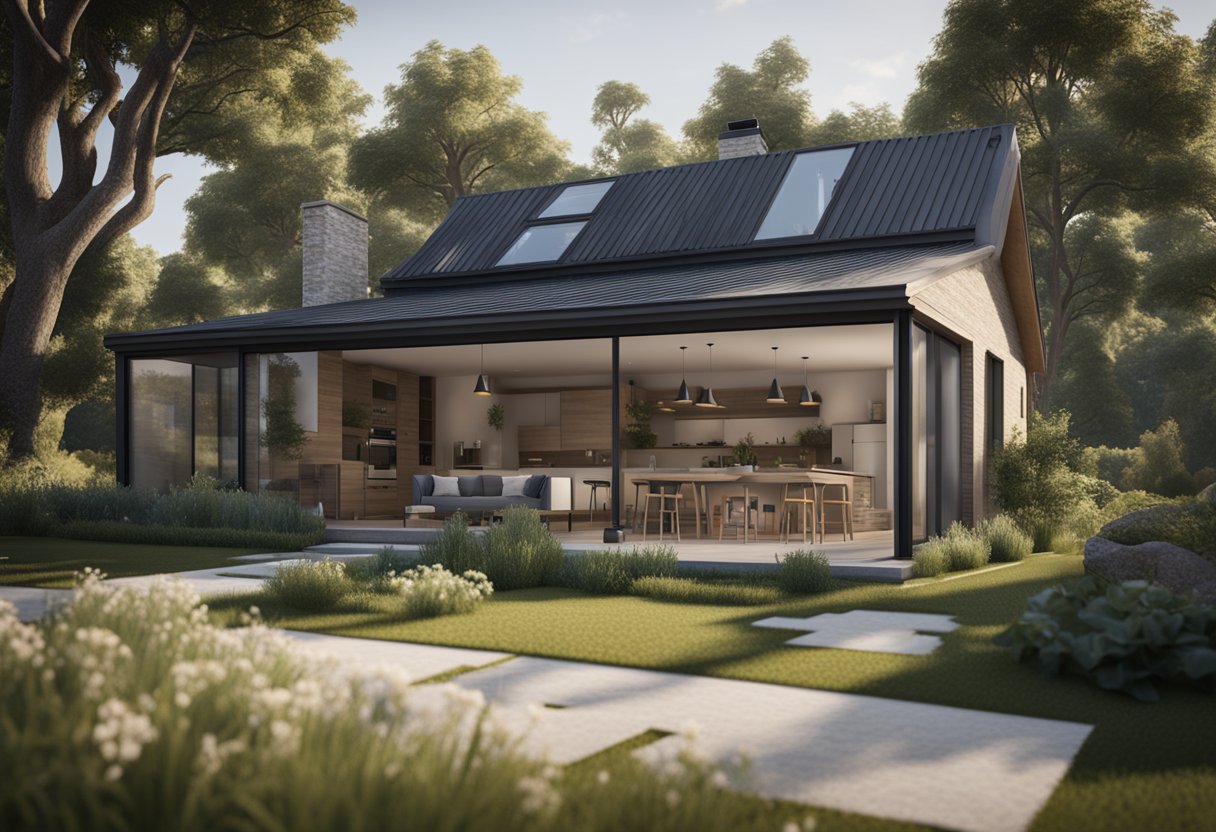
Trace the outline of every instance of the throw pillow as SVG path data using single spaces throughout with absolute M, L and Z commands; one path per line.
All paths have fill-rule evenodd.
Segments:
M 482 485 L 482 479 L 479 474 L 478 476 L 462 476 L 458 477 L 458 484 L 460 492 L 460 496 L 464 497 L 477 496 L 483 496 Z
M 433 476 L 434 487 L 432 492 L 432 496 L 439 497 L 461 497 L 459 488 L 458 477 L 454 476 L 437 476 Z
M 503 476 L 502 496 L 524 496 L 524 489 L 529 479 L 527 475 L 519 476 Z
M 502 496 L 503 484 L 503 477 L 496 475 L 483 475 L 481 479 L 484 496 Z
M 530 476 L 524 488 L 523 494 L 529 498 L 540 499 L 547 476 L 543 474 L 535 474 Z

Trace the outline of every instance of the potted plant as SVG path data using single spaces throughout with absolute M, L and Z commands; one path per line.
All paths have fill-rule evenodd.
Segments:
M 756 457 L 754 451 L 755 440 L 753 434 L 749 432 L 736 443 L 732 450 L 732 455 L 736 465 L 741 466 L 750 466 L 754 467 L 756 464 Z
M 808 461 L 814 463 L 814 448 L 830 446 L 831 442 L 831 428 L 821 423 L 820 424 L 800 429 L 795 434 L 795 438 L 802 450 L 799 461 L 805 466 Z
M 504 426 L 505 414 L 505 409 L 501 403 L 495 403 L 490 406 L 487 411 L 487 421 L 489 426 L 495 430 L 501 432 Z
M 622 432 L 632 448 L 653 448 L 657 443 L 657 435 L 651 429 L 650 421 L 654 411 L 654 406 L 643 399 L 626 404 L 626 413 L 630 420 Z

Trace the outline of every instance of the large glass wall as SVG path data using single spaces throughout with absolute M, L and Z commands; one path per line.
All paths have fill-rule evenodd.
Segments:
M 246 415 L 248 423 L 257 428 L 250 435 L 256 449 L 256 465 L 247 472 L 249 487 L 276 492 L 293 499 L 300 498 L 302 461 L 311 439 L 318 431 L 318 352 L 270 353 L 249 357 L 247 385 L 257 394 L 249 397 L 247 406 L 256 410 Z M 339 426 L 331 425 L 331 439 L 340 448 Z M 335 453 L 326 461 L 337 463 L 340 454 Z M 336 393 L 341 399 L 340 385 Z
M 961 351 L 959 345 L 917 326 L 913 330 L 913 397 L 912 414 L 913 460 L 912 464 L 913 502 L 912 531 L 915 542 L 946 532 L 950 524 L 961 518 Z
M 195 472 L 213 477 L 223 482 L 235 482 L 237 478 L 237 420 L 239 416 L 237 361 L 236 354 L 208 354 L 156 359 L 135 359 L 130 361 L 129 444 L 131 485 L 162 490 L 187 483 Z

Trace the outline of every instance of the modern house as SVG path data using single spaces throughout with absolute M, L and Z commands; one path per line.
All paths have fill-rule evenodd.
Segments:
M 643 493 L 631 484 L 660 472 L 706 472 L 731 463 L 732 446 L 749 437 L 759 471 L 804 478 L 818 472 L 847 482 L 855 518 L 897 557 L 910 557 L 913 544 L 959 520 L 970 524 L 989 514 L 986 460 L 1031 409 L 1032 374 L 1043 370 L 1043 346 L 1027 239 L 1015 131 L 1010 125 L 770 153 L 755 121 L 734 123 L 720 138 L 720 160 L 607 178 L 462 197 L 420 250 L 380 278 L 383 297 L 367 298 L 366 220 L 328 201 L 303 205 L 303 307 L 106 338 L 117 359 L 118 477 L 122 483 L 162 488 L 201 473 L 323 504 L 330 518 L 400 517 L 417 474 L 567 472 L 590 522 L 620 528 Z M 706 507 L 686 499 L 680 510 L 713 529 L 716 496 Z M 755 512 L 764 521 L 776 502 L 757 484 Z M 491 404 L 502 405 L 497 427 L 486 418 Z

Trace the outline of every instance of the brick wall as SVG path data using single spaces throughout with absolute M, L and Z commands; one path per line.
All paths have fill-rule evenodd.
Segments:
M 365 218 L 335 203 L 323 200 L 302 204 L 303 306 L 327 304 L 367 298 L 368 294 L 368 224 Z
M 1004 363 L 1004 437 L 1007 441 L 1016 427 L 1024 436 L 1026 428 L 1027 374 L 1016 320 L 999 259 L 990 258 L 938 280 L 914 295 L 910 300 L 918 311 L 951 332 L 962 343 L 962 469 L 960 477 L 963 522 L 971 523 L 995 513 L 988 491 L 985 439 L 985 393 L 986 357 L 989 352 Z

